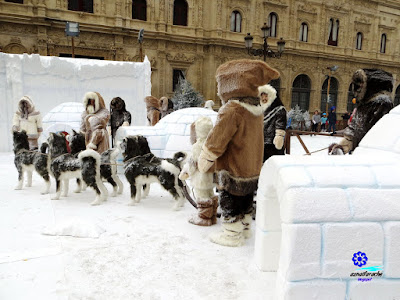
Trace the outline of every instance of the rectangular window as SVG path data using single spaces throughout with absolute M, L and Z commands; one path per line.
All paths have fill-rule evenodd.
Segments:
M 14 3 L 23 4 L 23 0 L 4 0 L 7 2 Z
M 80 11 L 89 13 L 93 13 L 93 0 L 68 0 L 68 10 L 76 11 Z

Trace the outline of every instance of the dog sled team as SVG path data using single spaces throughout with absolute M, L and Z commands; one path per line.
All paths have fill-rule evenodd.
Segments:
M 224 104 L 219 111 L 215 127 L 209 118 L 200 118 L 193 123 L 191 132 L 192 152 L 189 158 L 182 152 L 176 152 L 173 158 L 162 159 L 155 156 L 151 152 L 146 139 L 142 136 L 131 136 L 124 138 L 118 147 L 109 149 L 109 134 L 106 127 L 110 117 L 100 93 L 87 93 L 84 98 L 85 111 L 83 112 L 80 133 L 75 132 L 68 138 L 70 153 L 65 138 L 53 132 L 46 143 L 42 144 L 39 151 L 31 151 L 38 148 L 37 139 L 42 131 L 40 113 L 36 111 L 32 101 L 27 96 L 21 99 L 13 121 L 15 164 L 19 175 L 17 189 L 22 189 L 24 173 L 28 174 L 28 187 L 32 182 L 31 177 L 34 170 L 45 180 L 44 193 L 49 193 L 51 175 L 56 179 L 56 193 L 53 199 L 68 195 L 69 179 L 76 178 L 78 193 L 87 185 L 95 190 L 97 196 L 91 204 L 96 205 L 107 199 L 107 190 L 103 182 L 109 182 L 113 188 L 112 197 L 122 193 L 123 187 L 116 171 L 116 157 L 122 153 L 126 178 L 130 185 L 130 205 L 140 202 L 141 198 L 148 195 L 151 183 L 157 182 L 172 195 L 176 202 L 173 208 L 178 209 L 184 204 L 184 194 L 197 208 L 197 214 L 190 219 L 190 223 L 202 226 L 209 226 L 216 223 L 216 209 L 220 206 L 222 231 L 210 235 L 211 242 L 227 246 L 241 246 L 250 235 L 253 209 L 253 200 L 263 162 L 271 155 L 283 154 L 282 148 L 284 139 L 284 107 L 271 86 L 266 86 L 270 81 L 279 78 L 279 72 L 260 61 L 250 60 L 238 60 L 225 62 L 217 69 L 216 76 L 219 96 Z M 345 131 L 345 138 L 338 144 L 332 145 L 331 152 L 347 153 L 355 148 L 358 142 L 380 117 L 389 111 L 392 105 L 387 94 L 392 88 L 392 75 L 381 70 L 357 70 L 353 77 L 354 92 L 359 104 L 355 119 Z M 167 99 L 163 99 L 161 107 L 158 98 L 146 97 L 147 115 L 150 126 L 158 121 L 162 109 L 166 114 L 171 108 Z M 111 115 L 111 125 L 118 126 L 130 124 L 130 117 L 120 99 L 113 99 L 112 103 L 119 114 Z M 185 180 L 190 178 L 197 204 L 188 195 Z M 219 193 L 218 197 L 213 193 L 216 185 Z

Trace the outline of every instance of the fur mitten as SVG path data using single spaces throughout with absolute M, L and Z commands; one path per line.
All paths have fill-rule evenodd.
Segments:
M 210 169 L 214 162 L 207 159 L 205 156 L 204 152 L 201 152 L 201 153 L 198 159 L 198 168 L 201 173 L 205 173 Z
M 275 137 L 274 138 L 273 143 L 278 150 L 282 149 L 284 142 L 285 131 L 280 129 L 276 129 L 275 133 Z

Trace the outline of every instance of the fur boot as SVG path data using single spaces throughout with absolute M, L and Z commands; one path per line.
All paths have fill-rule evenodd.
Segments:
M 252 214 L 245 214 L 244 219 L 242 219 L 242 222 L 244 226 L 243 235 L 245 239 L 251 238 L 252 235 L 251 230 L 251 225 L 253 218 L 252 219 Z
M 214 199 L 211 198 L 207 199 L 199 199 L 197 202 L 197 206 L 198 214 L 193 216 L 189 219 L 189 222 L 195 225 L 204 226 L 210 226 L 216 223 L 213 223 L 214 213 L 214 205 L 213 200 Z
M 232 223 L 223 222 L 222 225 L 222 231 L 220 232 L 214 233 L 210 235 L 210 238 L 211 242 L 221 245 L 225 246 L 236 247 L 243 245 L 244 241 L 243 235 L 244 225 L 241 220 L 238 220 Z

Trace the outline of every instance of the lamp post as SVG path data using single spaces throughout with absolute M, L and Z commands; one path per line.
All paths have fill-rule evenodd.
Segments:
M 72 58 L 75 58 L 74 47 L 74 37 L 80 36 L 79 35 L 80 31 L 79 30 L 79 23 L 73 22 L 66 22 L 66 27 L 65 32 L 66 36 L 71 36 L 72 40 Z
M 246 37 L 244 38 L 246 47 L 249 55 L 258 56 L 263 56 L 265 62 L 267 57 L 280 58 L 284 50 L 285 46 L 285 42 L 282 37 L 277 43 L 277 52 L 273 51 L 268 44 L 267 39 L 269 34 L 270 28 L 265 22 L 264 26 L 260 27 L 263 35 L 263 44 L 262 48 L 258 49 L 254 49 L 252 48 L 253 44 L 253 37 L 248 32 Z
M 140 30 L 138 34 L 138 40 L 140 48 L 139 49 L 140 62 L 144 61 L 143 60 L 143 53 L 142 46 L 144 34 L 144 29 L 140 29 Z
M 329 70 L 328 80 L 327 91 L 326 109 L 326 111 L 327 115 L 328 113 L 328 104 L 329 100 L 330 96 L 329 98 L 330 83 L 332 72 L 334 72 L 340 67 L 336 65 L 333 66 L 329 67 L 326 68 Z

